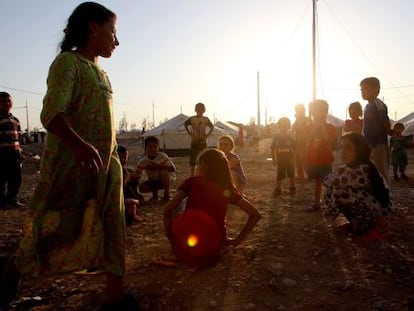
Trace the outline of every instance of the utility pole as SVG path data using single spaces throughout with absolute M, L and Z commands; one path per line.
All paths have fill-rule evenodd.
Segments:
M 260 77 L 259 76 L 259 70 L 257 73 L 257 128 L 258 140 L 260 137 L 260 123 L 261 125 L 260 118 L 260 85 L 259 81 Z
M 316 1 L 318 0 L 313 0 L 313 10 L 312 31 L 312 80 L 313 84 L 312 85 L 312 100 L 313 102 L 316 98 Z
M 154 108 L 155 106 L 154 101 L 153 99 L 152 110 L 152 119 L 153 127 L 155 127 L 155 117 Z
M 27 133 L 30 137 L 30 131 L 29 122 L 28 107 L 28 100 L 26 100 L 26 104 L 25 106 L 26 112 L 26 117 L 27 129 Z

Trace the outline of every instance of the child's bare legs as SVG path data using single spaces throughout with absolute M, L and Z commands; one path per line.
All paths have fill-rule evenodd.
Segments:
M 311 212 L 319 210 L 321 208 L 320 204 L 322 192 L 322 179 L 316 177 L 315 182 L 314 203 L 307 209 L 307 211 Z
M 162 170 L 160 173 L 160 179 L 162 186 L 164 190 L 164 199 L 169 199 L 170 197 L 170 173 L 166 170 Z
M 277 196 L 281 194 L 281 180 L 277 179 L 276 184 L 276 186 L 273 192 L 273 196 Z
M 303 179 L 304 177 L 304 168 L 302 159 L 302 155 L 300 151 L 298 151 L 295 155 L 296 165 L 298 178 Z

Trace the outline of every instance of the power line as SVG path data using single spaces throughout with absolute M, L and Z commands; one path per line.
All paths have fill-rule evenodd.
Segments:
M 15 91 L 26 93 L 37 95 L 43 96 L 45 94 L 43 93 L 35 92 L 22 89 L 9 87 L 9 86 L 0 85 L 0 87 Z

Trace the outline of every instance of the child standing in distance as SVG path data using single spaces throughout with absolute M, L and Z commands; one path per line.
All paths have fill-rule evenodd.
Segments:
M 12 98 L 10 94 L 6 92 L 0 92 L 0 208 L 10 205 L 14 207 L 23 207 L 24 205 L 17 200 L 17 195 L 19 191 L 22 179 L 21 148 L 19 141 L 19 133 L 21 132 L 20 121 L 11 112 L 13 104 Z
M 380 90 L 380 81 L 374 77 L 364 78 L 360 83 L 361 93 L 363 99 L 369 101 L 365 107 L 363 122 L 363 135 L 367 140 L 371 148 L 371 156 L 372 160 L 384 178 L 388 181 L 389 172 L 390 155 L 388 141 L 388 135 L 392 134 L 390 127 L 390 123 L 387 106 L 378 97 Z
M 218 145 L 219 149 L 224 152 L 227 158 L 232 176 L 237 189 L 241 193 L 243 193 L 243 190 L 247 182 L 247 180 L 240 158 L 235 152 L 234 154 L 235 144 L 234 139 L 229 135 L 224 135 L 219 138 Z
M 344 135 L 351 132 L 362 133 L 363 124 L 363 120 L 361 118 L 363 113 L 361 104 L 358 102 L 354 102 L 349 105 L 349 106 L 348 110 L 350 118 L 350 119 L 345 120 L 345 123 L 342 130 L 343 134 Z
M 108 77 L 98 64 L 99 57 L 110 58 L 119 43 L 116 33 L 116 15 L 105 7 L 95 2 L 85 2 L 78 5 L 69 17 L 60 51 L 50 67 L 47 82 L 47 91 L 43 101 L 41 116 L 42 124 L 48 131 L 43 153 L 39 182 L 31 198 L 23 236 L 17 252 L 17 265 L 22 275 L 34 277 L 44 274 L 69 272 L 84 269 L 100 269 L 106 272 L 106 288 L 103 308 L 126 309 L 131 299 L 124 294 L 122 282 L 125 271 L 125 239 L 126 233 L 122 186 L 122 169 L 117 152 L 116 133 L 112 109 L 112 89 Z M 82 238 L 79 234 L 81 225 L 86 222 L 91 229 L 103 226 L 101 231 L 88 242 L 88 251 L 79 252 L 76 241 Z M 91 206 L 94 216 L 83 218 L 85 206 Z
M 195 106 L 196 115 L 188 118 L 184 124 L 186 130 L 191 137 L 190 163 L 191 171 L 191 176 L 193 176 L 195 169 L 196 161 L 198 154 L 206 148 L 207 148 L 207 139 L 213 130 L 214 126 L 208 117 L 204 116 L 206 109 L 204 103 L 197 103 Z M 207 127 L 208 131 L 206 132 Z
M 350 223 L 339 226 L 345 228 L 349 228 L 352 233 L 362 236 L 362 241 L 368 241 L 386 238 L 389 234 L 387 227 L 387 222 L 386 217 L 390 214 L 393 209 L 393 205 L 390 188 L 370 159 L 370 148 L 365 138 L 360 133 L 350 133 L 343 136 L 341 142 L 341 158 L 343 165 L 335 172 L 328 175 L 324 181 L 326 192 L 325 190 L 324 200 L 326 208 L 325 215 L 334 220 L 342 213 Z
M 295 159 L 297 174 L 298 179 L 305 179 L 305 171 L 307 170 L 306 159 L 306 149 L 307 135 L 305 131 L 306 126 L 310 125 L 310 118 L 306 116 L 306 112 L 304 104 L 297 104 L 295 107 L 295 121 L 292 126 L 292 128 L 295 134 L 296 145 L 295 152 Z
M 288 132 L 290 128 L 290 121 L 287 117 L 283 117 L 278 120 L 277 126 L 278 125 L 279 132 L 274 138 L 272 142 L 271 148 L 272 160 L 273 166 L 277 166 L 277 178 L 276 187 L 273 193 L 274 196 L 278 196 L 282 193 L 281 188 L 281 183 L 284 178 L 289 178 L 289 185 L 290 183 L 289 193 L 293 195 L 296 192 L 294 174 L 294 161 L 295 143 L 294 139 L 290 136 Z
M 396 122 L 393 127 L 393 134 L 390 140 L 391 158 L 393 169 L 393 179 L 397 182 L 400 178 L 407 180 L 408 178 L 405 172 L 406 167 L 408 163 L 407 146 L 408 148 L 409 138 L 406 136 L 401 135 L 405 129 L 404 123 Z M 398 176 L 398 171 L 400 172 L 400 176 Z
M 171 173 L 175 172 L 176 169 L 174 164 L 167 154 L 159 151 L 159 141 L 157 137 L 153 136 L 146 137 L 144 142 L 145 152 L 145 156 L 138 161 L 136 172 L 138 181 L 144 171 L 147 176 L 147 180 L 139 185 L 139 189 L 141 193 L 152 193 L 151 201 L 158 200 L 158 191 L 164 189 L 164 200 L 168 200 L 171 198 L 170 193 L 170 181 Z
M 172 230 L 174 221 L 176 221 L 186 213 L 193 211 L 197 211 L 202 213 L 213 219 L 218 233 L 218 243 L 222 248 L 226 246 L 237 246 L 245 240 L 261 217 L 257 210 L 247 199 L 242 196 L 233 184 L 227 159 L 224 153 L 218 149 L 212 148 L 204 151 L 199 155 L 196 175 L 185 180 L 182 185 L 178 188 L 176 196 L 166 204 L 164 214 L 164 227 L 166 236 L 173 242 L 177 233 Z M 226 223 L 226 214 L 228 204 L 232 204 L 238 207 L 248 215 L 247 221 L 235 239 L 227 236 Z M 186 205 L 184 212 L 174 217 L 174 212 L 185 198 L 187 198 Z M 206 260 L 201 260 L 205 263 L 214 264 L 218 259 L 218 254 L 213 254 L 213 257 Z M 166 262 L 158 261 L 161 265 Z
M 333 154 L 333 146 L 336 140 L 336 132 L 334 127 L 326 121 L 329 108 L 327 101 L 321 99 L 317 99 L 310 104 L 310 110 L 312 118 L 312 122 L 306 129 L 308 136 L 307 152 L 308 174 L 309 179 L 313 179 L 315 182 L 314 203 L 306 210 L 311 212 L 321 209 L 320 204 L 322 192 L 322 181 L 332 170 L 332 164 L 334 159 Z

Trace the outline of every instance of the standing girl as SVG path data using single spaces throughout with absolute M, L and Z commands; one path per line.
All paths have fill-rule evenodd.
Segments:
M 178 188 L 176 196 L 165 206 L 164 217 L 164 222 L 165 234 L 171 240 L 173 251 L 179 260 L 185 260 L 187 265 L 197 267 L 205 266 L 213 264 L 218 260 L 220 252 L 225 245 L 232 245 L 237 246 L 247 237 L 257 223 L 261 216 L 253 205 L 240 194 L 233 184 L 227 159 L 224 153 L 217 149 L 212 148 L 204 151 L 198 156 L 197 175 L 185 180 L 182 185 Z M 200 215 L 204 219 L 208 219 L 214 228 L 211 235 L 204 238 L 209 243 L 217 244 L 212 253 L 196 258 L 193 257 L 187 258 L 184 250 L 178 245 L 181 232 L 186 230 L 185 226 L 192 227 L 197 220 L 197 218 L 189 219 L 189 222 L 181 221 L 182 219 L 189 218 L 188 215 Z M 227 237 L 226 222 L 226 214 L 228 204 L 232 204 L 237 206 L 248 215 L 247 221 L 235 239 Z M 185 198 L 187 199 L 186 206 L 184 212 L 174 217 L 174 212 Z M 174 225 L 178 223 L 182 224 L 182 226 Z M 200 243 L 204 242 L 200 239 Z M 203 225 L 201 222 L 199 226 Z
M 326 207 L 325 215 L 335 220 L 341 212 L 350 223 L 345 226 L 350 228 L 351 232 L 362 236 L 362 241 L 367 241 L 385 238 L 388 236 L 387 221 L 385 217 L 389 215 L 393 209 L 393 204 L 390 190 L 385 180 L 380 174 L 376 167 L 370 159 L 370 148 L 366 140 L 361 134 L 355 133 L 350 133 L 342 137 L 341 156 L 343 166 L 340 167 L 338 171 L 331 174 L 324 181 L 326 189 L 324 200 Z
M 111 308 L 127 309 L 124 304 L 131 299 L 123 294 L 122 281 L 125 270 L 125 222 L 122 186 L 122 169 L 117 152 L 116 136 L 112 108 L 112 89 L 108 77 L 98 64 L 99 56 L 109 58 L 119 44 L 116 34 L 116 14 L 101 5 L 93 2 L 86 2 L 79 5 L 69 17 L 60 51 L 50 67 L 47 82 L 47 92 L 44 98 L 41 120 L 48 133 L 41 164 L 40 179 L 29 204 L 24 230 L 24 236 L 19 245 L 16 264 L 23 276 L 34 277 L 48 273 L 59 273 L 85 269 L 100 269 L 106 273 L 106 286 L 104 302 L 104 309 Z M 90 228 L 91 235 L 86 238 L 82 235 L 84 228 Z

